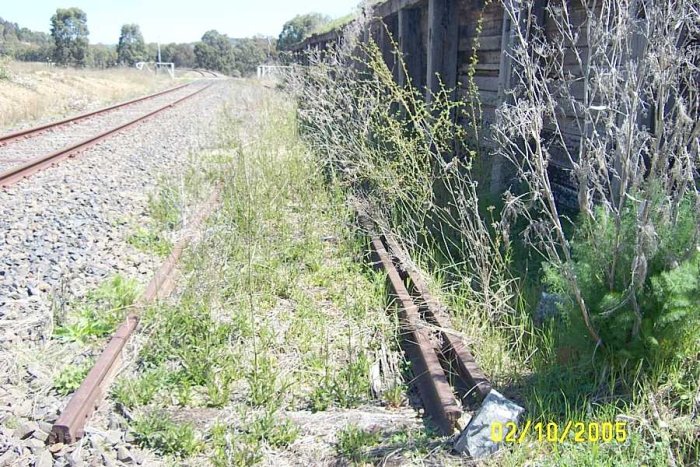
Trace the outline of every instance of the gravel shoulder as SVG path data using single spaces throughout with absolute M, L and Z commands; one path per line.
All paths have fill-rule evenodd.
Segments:
M 196 97 L 84 152 L 77 157 L 42 172 L 0 193 L 0 370 L 0 465 L 51 465 L 53 457 L 44 444 L 45 435 L 68 398 L 54 391 L 55 380 L 66 367 L 89 359 L 100 343 L 66 342 L 56 337 L 57 320 L 109 278 L 118 275 L 134 280 L 141 287 L 148 281 L 162 260 L 159 256 L 136 248 L 128 240 L 135 228 L 145 223 L 150 193 L 156 188 L 159 179 L 177 176 L 186 166 L 191 155 L 212 145 L 223 106 L 237 107 L 234 97 L 240 82 L 222 81 Z M 73 457 L 75 461 L 95 459 L 95 452 L 89 450 Z M 58 463 L 72 463 L 69 452 Z

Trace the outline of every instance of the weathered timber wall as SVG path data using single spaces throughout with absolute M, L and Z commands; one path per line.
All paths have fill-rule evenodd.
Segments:
M 424 90 L 426 99 L 430 101 L 431 93 L 439 90 L 441 84 L 456 91 L 455 98 L 467 98 L 468 73 L 472 56 L 476 53 L 474 81 L 477 87 L 482 109 L 484 137 L 481 142 L 486 149 L 493 147 L 489 140 L 488 129 L 496 117 L 496 110 L 508 97 L 512 75 L 512 64 L 508 54 L 513 40 L 514 29 L 522 25 L 512 24 L 500 1 L 468 0 L 389 0 L 374 7 L 372 21 L 364 38 L 372 37 L 381 48 L 384 58 L 399 84 L 410 83 Z M 565 204 L 575 206 L 575 199 L 564 199 L 575 193 L 574 184 L 569 174 L 569 163 L 562 157 L 555 155 L 550 167 L 551 180 L 560 188 Z M 492 192 L 498 193 L 504 189 L 513 176 L 503 162 L 494 157 L 490 164 L 488 180 Z M 566 139 L 566 144 L 571 150 L 578 146 L 581 136 L 572 110 L 558 118 L 558 124 Z M 324 50 L 342 38 L 342 31 L 334 31 L 309 38 L 298 47 L 298 51 L 313 49 Z M 533 11 L 548 38 L 555 39 L 558 33 L 553 22 L 547 20 L 543 0 L 533 0 Z M 586 19 L 585 11 L 578 0 L 573 0 L 570 8 L 572 25 L 582 25 Z M 564 58 L 564 69 L 574 74 L 581 72 L 575 61 L 574 52 L 570 51 Z M 397 61 L 393 44 L 397 46 L 405 62 L 406 74 Z M 579 50 L 585 58 L 587 53 L 585 37 L 581 37 Z M 473 44 L 478 35 L 479 46 L 475 53 Z M 579 99 L 583 92 L 580 88 L 573 93 Z M 520 2 L 513 0 L 514 8 Z M 481 20 L 481 30 L 479 35 L 478 26 Z

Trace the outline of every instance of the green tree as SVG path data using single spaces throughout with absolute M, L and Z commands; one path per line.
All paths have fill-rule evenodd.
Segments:
M 196 64 L 196 60 L 194 52 L 194 48 L 193 44 L 183 43 L 178 44 L 174 43 L 170 43 L 161 47 L 161 55 L 164 62 L 173 62 L 177 68 L 188 67 L 194 67 Z
M 233 48 L 231 40 L 227 35 L 222 34 L 215 30 L 210 30 L 204 34 L 201 41 L 195 45 L 194 50 L 197 66 L 231 75 L 234 69 L 234 65 L 235 61 Z
M 118 63 L 118 58 L 116 48 L 112 45 L 97 44 L 90 46 L 90 50 L 88 62 L 89 66 L 97 68 L 106 68 L 114 66 Z
M 32 61 L 44 61 L 51 57 L 52 53 L 52 41 L 48 34 L 41 32 L 36 32 L 7 21 L 0 17 L 0 56 L 6 55 L 19 60 Z
M 78 8 L 59 9 L 51 18 L 51 35 L 54 41 L 54 60 L 59 64 L 64 65 L 85 66 L 88 54 L 88 36 L 87 17 L 85 13 Z
M 258 37 L 238 39 L 234 39 L 233 49 L 235 68 L 242 76 L 254 74 L 256 72 L 257 66 L 274 58 L 276 54 L 275 47 L 275 39 L 259 36 Z
M 311 13 L 303 15 L 298 15 L 291 20 L 285 23 L 279 37 L 277 46 L 281 50 L 289 50 L 294 46 L 302 42 L 305 38 L 309 36 L 317 29 L 331 21 L 331 18 L 318 13 Z
M 132 66 L 137 62 L 146 60 L 148 56 L 143 36 L 137 24 L 126 24 L 122 26 L 117 49 L 118 63 Z

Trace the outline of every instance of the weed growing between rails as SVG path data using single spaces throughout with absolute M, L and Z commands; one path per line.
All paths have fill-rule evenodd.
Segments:
M 347 416 L 373 420 L 375 411 L 403 423 L 407 437 L 422 431 L 411 410 L 401 411 L 406 402 L 395 393 L 405 387 L 400 373 L 402 364 L 395 337 L 395 325 L 385 310 L 386 296 L 382 276 L 365 269 L 362 262 L 363 248 L 350 226 L 352 215 L 341 192 L 327 187 L 320 168 L 296 135 L 295 111 L 282 97 L 269 94 L 254 104 L 255 119 L 226 127 L 225 146 L 216 154 L 221 170 L 217 178 L 224 180 L 221 207 L 209 223 L 206 234 L 183 261 L 183 285 L 176 302 L 149 311 L 143 321 L 148 337 L 142 344 L 133 374 L 119 378 L 111 396 L 134 420 L 131 428 L 142 445 L 193 464 L 206 461 L 219 465 L 243 465 L 280 457 L 299 464 L 331 461 L 344 454 L 337 451 L 332 437 L 347 423 Z
M 422 99 L 423 90 L 397 87 L 375 43 L 359 44 L 364 21 L 357 21 L 339 47 L 309 58 L 311 64 L 289 77 L 288 85 L 299 99 L 302 133 L 329 171 L 383 227 L 397 233 L 416 261 L 434 276 L 434 283 L 459 320 L 455 320 L 495 387 L 522 401 L 533 421 L 629 421 L 631 435 L 623 446 L 567 443 L 560 445 L 528 443 L 514 447 L 494 462 L 524 462 L 535 459 L 556 464 L 668 464 L 697 462 L 700 454 L 696 424 L 700 409 L 697 310 L 698 193 L 697 86 L 690 84 L 697 75 L 697 49 L 690 38 L 698 36 L 688 3 L 661 6 L 646 4 L 639 13 L 635 2 L 607 1 L 587 12 L 589 30 L 572 30 L 566 5 L 546 8 L 561 35 L 553 42 L 545 37 L 532 48 L 531 37 L 516 36 L 514 104 L 504 103 L 491 130 L 501 156 L 512 164 L 519 180 L 496 201 L 477 184 L 488 177 L 478 171 L 491 154 L 477 153 L 479 105 L 472 100 L 451 103 L 449 89 L 438 92 L 427 106 Z M 580 185 L 581 217 L 568 216 L 556 203 L 548 169 L 557 149 L 566 148 L 566 137 L 556 117 L 582 105 L 570 93 L 584 75 L 586 99 L 579 123 L 586 137 L 580 154 L 565 154 Z M 554 76 L 548 70 L 565 70 L 562 62 L 585 34 L 593 53 L 590 61 L 578 57 L 581 74 Z M 536 328 L 533 318 L 537 298 L 543 289 L 560 294 L 554 310 L 559 317 Z M 644 36 L 648 42 L 644 60 L 628 61 L 635 39 Z M 654 132 L 639 120 L 653 110 Z M 532 17 L 525 5 L 525 18 L 511 17 L 512 25 Z M 556 131 L 545 136 L 544 122 Z M 463 83 L 470 92 L 474 83 Z

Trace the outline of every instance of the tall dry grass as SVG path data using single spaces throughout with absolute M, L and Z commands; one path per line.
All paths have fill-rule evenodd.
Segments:
M 173 85 L 172 80 L 164 76 L 158 76 L 133 69 L 120 69 L 98 70 L 48 67 L 46 64 L 8 61 L 0 64 L 0 130 L 6 130 L 18 126 L 28 126 L 35 122 L 49 120 L 82 112 L 165 88 Z

